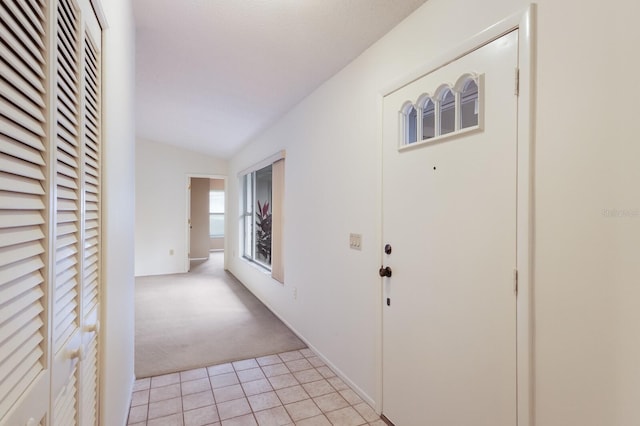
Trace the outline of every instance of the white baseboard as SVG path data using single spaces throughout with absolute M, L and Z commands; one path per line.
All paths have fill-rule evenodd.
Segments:
M 303 342 L 341 379 L 368 404 L 379 414 L 374 400 L 356 384 L 320 351 L 312 344 L 285 319 L 280 316 L 267 302 L 257 295 L 230 271 L 228 271 L 231 275 L 259 300 Z

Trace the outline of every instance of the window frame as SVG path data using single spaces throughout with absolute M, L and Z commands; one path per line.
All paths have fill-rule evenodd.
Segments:
M 257 174 L 266 169 L 272 167 L 272 163 L 259 169 L 251 171 L 243 176 L 243 194 L 242 198 L 243 202 L 242 215 L 243 222 L 242 227 L 244 234 L 242 239 L 243 243 L 242 252 L 244 259 L 256 264 L 269 271 L 272 271 L 271 260 L 271 253 L 273 249 L 273 242 L 271 235 L 270 248 L 270 254 L 268 262 L 262 260 L 258 257 L 256 240 L 257 230 L 256 222 L 258 217 L 257 212 L 257 202 L 261 201 L 257 199 L 256 195 L 257 189 Z M 251 230 L 250 235 L 249 241 L 246 234 L 248 227 L 248 223 Z M 270 189 L 269 203 L 272 203 L 272 188 Z M 248 244 L 251 250 L 246 249 Z
M 238 232 L 237 237 L 239 258 L 269 273 L 274 280 L 282 284 L 284 283 L 283 224 L 285 173 L 285 151 L 283 150 L 237 173 L 238 183 L 240 187 L 238 209 Z M 256 233 L 257 203 L 256 195 L 259 191 L 257 185 L 256 174 L 267 167 L 271 167 L 269 207 L 271 224 L 269 263 L 265 262 L 257 257 L 257 246 L 255 238 Z
M 422 93 L 415 103 L 409 99 L 402 104 L 399 113 L 398 151 L 410 150 L 415 148 L 433 144 L 452 139 L 471 133 L 484 131 L 484 74 L 463 73 L 453 85 L 444 83 L 437 87 L 433 95 Z M 466 127 L 461 126 L 461 96 L 465 85 L 469 80 L 473 80 L 477 88 L 477 124 Z M 450 90 L 454 97 L 453 107 L 454 113 L 454 130 L 442 134 L 441 122 L 443 94 Z M 429 100 L 434 103 L 434 136 L 425 139 L 423 133 L 423 116 L 424 110 Z M 411 123 L 410 112 L 414 109 L 418 111 L 418 117 L 416 121 L 417 141 L 411 141 L 409 127 L 413 127 L 414 123 Z

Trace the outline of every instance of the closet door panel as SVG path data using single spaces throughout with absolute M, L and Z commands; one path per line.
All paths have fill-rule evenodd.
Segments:
M 82 217 L 81 118 L 82 90 L 81 77 L 82 73 L 81 56 L 81 16 L 79 7 L 74 0 L 60 0 L 56 3 L 55 72 L 55 148 L 54 152 L 55 212 L 53 267 L 52 330 L 53 357 L 52 372 L 52 424 L 57 425 L 71 426 L 79 423 L 79 376 L 81 369 L 79 364 L 83 356 L 81 337 L 82 247 Z
M 84 39 L 83 144 L 83 245 L 83 281 L 81 305 L 83 332 L 83 348 L 85 356 L 82 362 L 81 402 L 81 425 L 97 425 L 98 415 L 97 399 L 98 395 L 98 334 L 100 329 L 99 318 L 100 305 L 99 300 L 102 271 L 101 266 L 101 161 L 101 76 L 100 33 L 91 30 L 98 26 L 88 15 Z
M 22 425 L 31 420 L 34 424 L 46 422 L 49 386 L 47 324 L 47 226 L 48 208 L 47 189 L 47 131 L 48 125 L 46 63 L 46 5 L 44 1 L 3 1 L 0 5 L 0 224 L 0 425 Z

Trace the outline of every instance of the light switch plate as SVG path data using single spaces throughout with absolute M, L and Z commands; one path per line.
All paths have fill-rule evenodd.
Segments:
M 357 234 L 351 233 L 349 239 L 349 245 L 351 249 L 357 250 L 361 250 L 362 239 L 362 235 L 361 234 Z

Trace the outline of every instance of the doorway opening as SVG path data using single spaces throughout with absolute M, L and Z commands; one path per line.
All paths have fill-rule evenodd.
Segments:
M 187 243 L 186 270 L 190 271 L 192 266 L 200 264 L 208 260 L 211 252 L 224 252 L 225 244 L 225 213 L 226 185 L 224 177 L 214 176 L 187 176 L 187 225 L 186 233 Z

